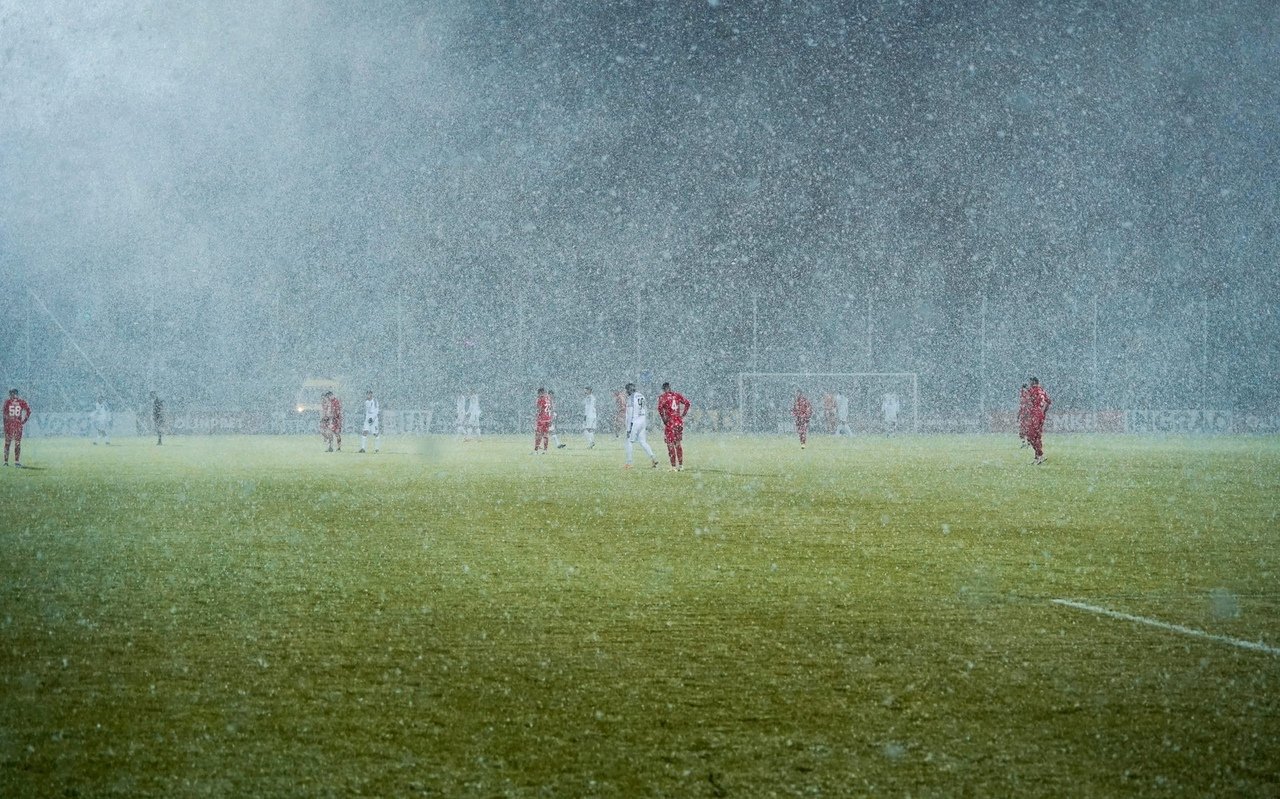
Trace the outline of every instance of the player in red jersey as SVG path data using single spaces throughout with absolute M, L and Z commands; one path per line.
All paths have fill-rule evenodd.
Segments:
M 323 439 L 327 446 L 327 451 L 332 452 L 333 448 L 329 398 L 332 392 L 326 391 L 321 396 L 319 405 L 320 419 L 319 429 Z
M 328 410 L 330 438 L 332 438 L 335 445 L 336 451 L 341 451 L 341 435 L 343 427 L 343 407 L 340 399 L 331 392 L 328 392 Z
M 537 395 L 535 403 L 535 434 L 534 453 L 539 452 L 539 443 L 541 443 L 541 451 L 545 454 L 547 450 L 549 433 L 552 425 L 552 414 L 551 399 L 548 395 L 545 388 L 540 387 L 537 391 Z
M 615 391 L 613 394 L 616 405 L 616 410 L 614 420 L 614 427 L 615 437 L 619 436 L 621 431 L 626 429 L 627 406 L 628 402 L 626 394 L 622 391 Z
M 1031 377 L 1029 382 L 1028 395 L 1028 411 L 1027 440 L 1033 448 L 1035 455 L 1033 463 L 1037 465 L 1043 464 L 1045 460 L 1042 445 L 1042 436 L 1046 415 L 1052 401 L 1048 394 L 1040 384 L 1037 377 Z
M 17 389 L 10 389 L 8 397 L 0 408 L 0 414 L 3 418 L 4 436 L 4 466 L 8 466 L 10 449 L 12 444 L 14 455 L 14 467 L 22 467 L 20 460 L 21 441 L 23 432 L 23 427 L 31 415 L 31 409 L 27 402 L 20 397 Z
M 683 454 L 682 443 L 684 418 L 688 413 L 692 403 L 679 392 L 672 390 L 669 381 L 662 384 L 663 393 L 659 396 L 657 406 L 659 415 L 664 424 L 664 438 L 667 447 L 672 470 L 681 471 L 683 464 Z
M 813 414 L 813 407 L 810 401 L 801 390 L 797 388 L 795 399 L 791 411 L 795 421 L 796 430 L 799 437 L 802 449 L 806 447 L 809 422 Z
M 1030 404 L 1028 384 L 1024 383 L 1021 387 L 1019 393 L 1019 401 L 1017 415 L 1017 419 L 1019 430 L 1020 448 L 1024 448 L 1028 445 L 1028 424 L 1030 416 Z
M 341 401 L 337 396 L 330 393 L 330 416 L 331 430 L 336 443 L 336 450 L 341 452 L 341 435 L 343 427 L 343 407 Z
M 327 445 L 327 452 L 335 452 L 335 440 L 338 452 L 341 448 L 342 410 L 340 400 L 330 391 L 325 391 L 321 398 L 320 407 L 321 418 L 320 427 L 322 436 Z

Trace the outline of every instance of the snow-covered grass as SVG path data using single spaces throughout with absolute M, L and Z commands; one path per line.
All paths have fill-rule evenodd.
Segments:
M 621 445 L 613 438 L 532 457 L 527 439 L 388 439 L 381 454 L 323 453 L 318 438 L 170 438 L 163 447 L 135 438 L 105 449 L 79 440 L 27 440 L 24 460 L 37 469 L 0 471 L 0 796 L 430 796 L 1267 795 L 1280 792 L 1280 658 L 1053 604 L 1062 597 L 1237 639 L 1280 644 L 1280 443 L 1273 439 L 1051 438 L 1044 468 L 1006 437 L 815 440 L 803 453 L 791 438 L 690 438 L 685 472 L 621 469 Z

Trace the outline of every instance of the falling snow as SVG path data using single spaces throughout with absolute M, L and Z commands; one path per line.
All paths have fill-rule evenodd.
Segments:
M 537 385 L 618 387 L 628 378 L 672 379 L 704 407 L 733 407 L 739 371 L 910 372 L 921 376 L 920 414 L 939 430 L 1011 405 L 1018 385 L 1034 372 L 1053 388 L 1058 409 L 1187 409 L 1273 415 L 1280 392 L 1280 270 L 1275 270 L 1277 90 L 1276 6 L 1245 3 L 1100 7 L 815 2 L 765 14 L 748 3 L 698 4 L 363 4 L 231 3 L 193 13 L 184 6 L 57 2 L 6 6 L 0 114 L 0 256 L 25 313 L 5 315 L 0 371 L 43 411 L 88 411 L 101 393 L 120 411 L 140 408 L 155 389 L 177 414 L 197 408 L 285 414 L 306 377 L 339 378 L 353 394 L 374 385 L 387 408 L 434 408 L 446 420 L 454 393 L 474 386 L 494 429 L 514 429 Z

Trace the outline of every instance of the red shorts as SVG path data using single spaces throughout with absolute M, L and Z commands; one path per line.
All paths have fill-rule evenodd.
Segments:
M 22 438 L 23 432 L 23 424 L 12 424 L 6 423 L 4 426 L 5 439 L 19 440 Z
M 681 443 L 683 434 L 683 424 L 667 425 L 664 430 L 664 439 L 666 444 L 677 444 Z
M 545 434 L 549 432 L 553 423 L 550 418 L 539 418 L 535 420 L 535 432 L 541 434 Z

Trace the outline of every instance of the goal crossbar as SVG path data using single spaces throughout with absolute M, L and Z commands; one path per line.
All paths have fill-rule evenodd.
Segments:
M 738 433 L 745 433 L 746 380 L 754 378 L 809 380 L 816 379 L 881 378 L 897 378 L 910 379 L 912 396 L 912 432 L 919 432 L 919 405 L 918 372 L 857 372 L 853 373 L 811 372 L 739 372 L 738 377 Z

